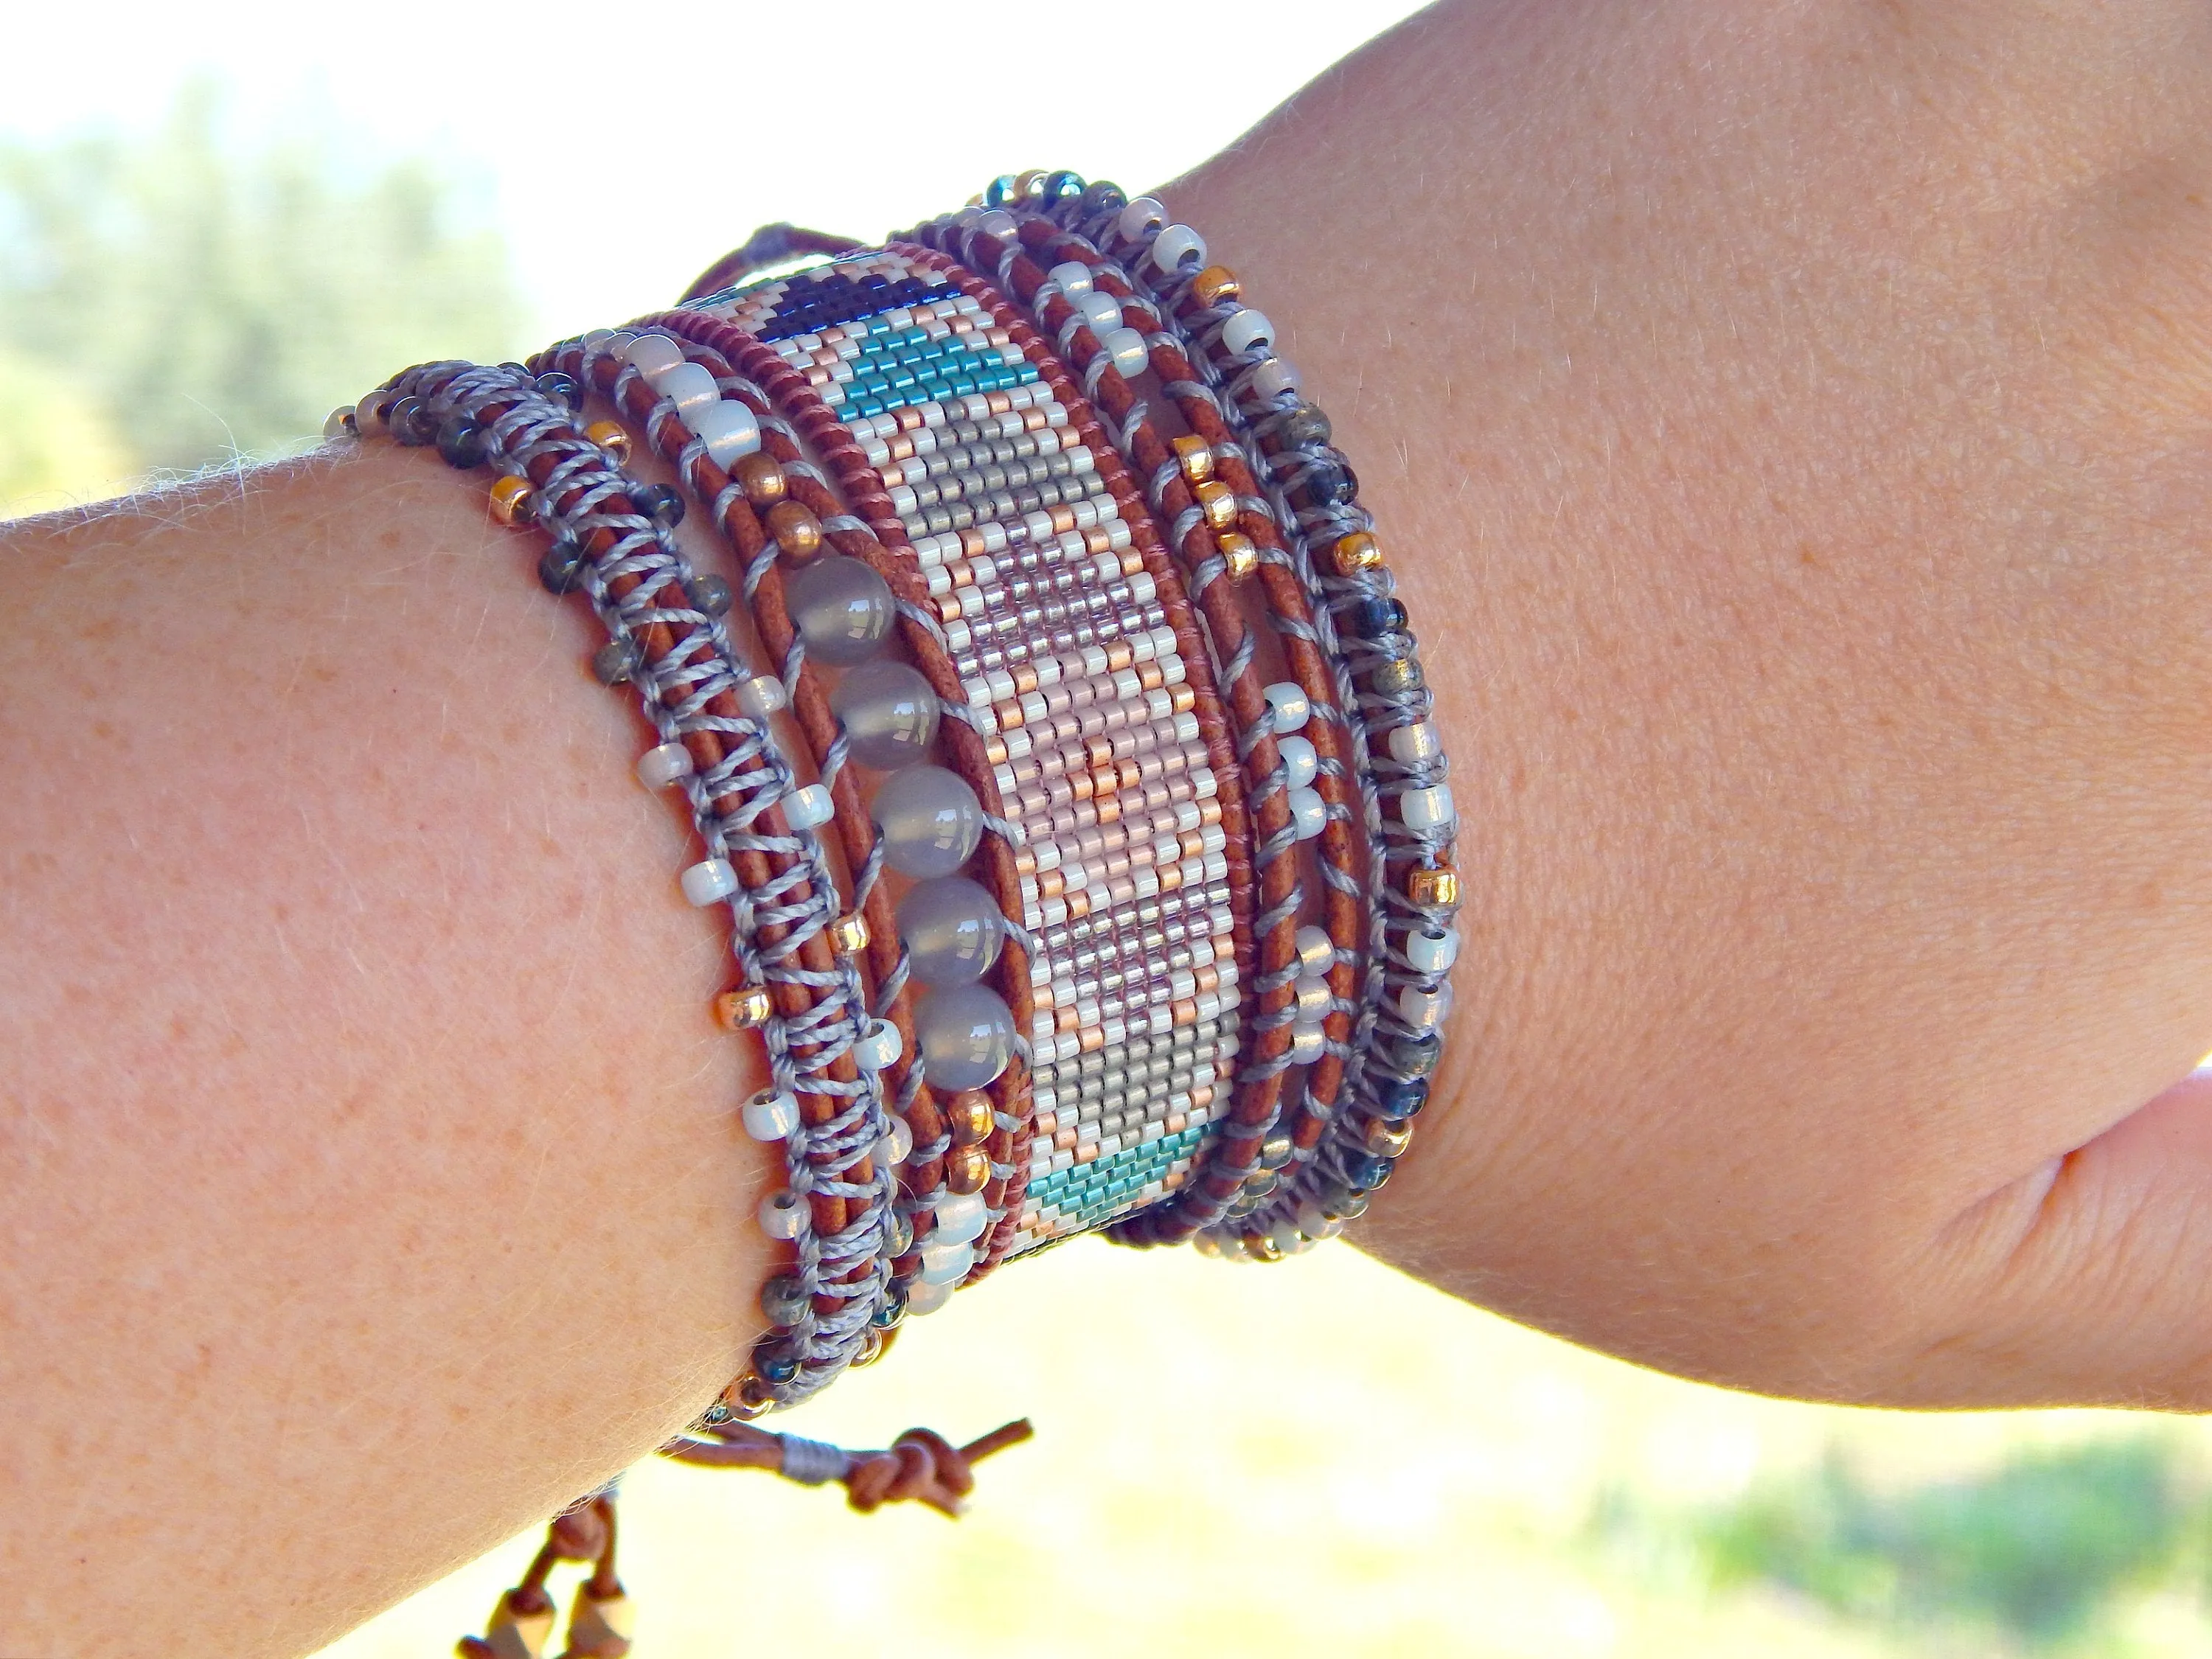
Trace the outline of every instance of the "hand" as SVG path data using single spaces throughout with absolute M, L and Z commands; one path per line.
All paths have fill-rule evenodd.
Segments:
M 1361 473 L 1441 691 L 1468 885 L 1449 1085 L 1360 1237 L 1451 1290 L 1581 1340 L 1690 1375 L 1784 1393 L 1893 1403 L 2212 1402 L 2212 1085 L 2159 1095 L 2212 1045 L 2212 592 L 2203 540 L 2212 483 L 2212 39 L 2199 8 L 1854 3 L 1447 8 L 1385 39 L 1170 198 L 1274 317 Z

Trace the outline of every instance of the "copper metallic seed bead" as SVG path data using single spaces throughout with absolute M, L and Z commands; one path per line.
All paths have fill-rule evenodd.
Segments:
M 1240 532 L 1223 531 L 1217 537 L 1217 545 L 1225 562 L 1228 574 L 1232 580 L 1242 582 L 1255 574 L 1259 565 L 1258 551 L 1255 543 Z
M 726 991 L 716 996 L 713 1006 L 716 1022 L 730 1031 L 754 1030 L 768 1023 L 773 1012 L 769 992 L 765 988 L 755 986 Z
M 788 480 L 781 465 L 770 453 L 757 451 L 739 459 L 732 475 L 750 504 L 757 507 L 770 507 L 785 500 L 788 492 Z
M 1241 298 L 1241 283 L 1230 269 L 1224 265 L 1215 264 L 1204 268 L 1193 278 L 1191 289 L 1192 295 L 1200 306 L 1210 308 L 1225 301 Z
M 1200 507 L 1203 509 L 1208 524 L 1217 530 L 1227 529 L 1236 525 L 1238 509 L 1236 493 L 1227 483 L 1210 479 L 1195 485 L 1193 492 Z
M 1408 901 L 1419 908 L 1448 908 L 1459 903 L 1459 882 L 1455 870 L 1422 867 L 1411 871 L 1407 877 L 1406 891 Z
M 811 560 L 822 549 L 823 539 L 821 523 L 812 512 L 799 501 L 786 500 L 770 507 L 766 515 L 765 526 L 785 556 L 798 561 Z
M 865 916 L 857 911 L 841 917 L 830 927 L 829 934 L 833 949 L 842 955 L 853 956 L 865 950 L 871 941 L 871 932 Z
M 629 434 L 620 423 L 611 421 L 600 421 L 586 427 L 584 434 L 586 439 L 607 452 L 617 464 L 626 462 L 629 456 L 631 443 Z
M 979 1145 L 953 1149 L 945 1158 L 945 1184 L 951 1193 L 963 1195 L 980 1192 L 991 1178 L 991 1162 L 987 1151 Z
M 1187 434 L 1173 439 L 1172 449 L 1186 479 L 1194 485 L 1202 483 L 1213 478 L 1214 463 L 1211 447 L 1203 438 L 1195 434 Z
M 534 505 L 534 490 L 528 478 L 519 475 L 500 477 L 494 483 L 490 492 L 490 510 L 495 520 L 504 526 L 513 526 L 532 511 Z
M 1376 538 L 1370 532 L 1355 531 L 1338 538 L 1332 550 L 1333 561 L 1340 574 L 1349 575 L 1373 570 L 1382 563 L 1382 556 Z
M 988 1095 L 978 1089 L 959 1092 L 944 1107 L 951 1133 L 957 1146 L 975 1146 L 987 1140 L 994 1127 L 993 1106 Z

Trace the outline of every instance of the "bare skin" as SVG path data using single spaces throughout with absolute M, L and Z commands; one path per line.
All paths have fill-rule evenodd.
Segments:
M 2212 1111 L 2183 1075 L 2212 1045 L 2212 600 L 2198 571 L 2212 391 L 2212 21 L 2185 5 L 1579 1 L 1441 7 L 1354 58 L 1170 196 L 1270 312 L 1360 469 L 1429 658 L 1455 763 L 1469 888 L 1452 1077 L 1362 1242 L 1459 1293 L 1571 1337 L 1694 1376 L 1814 1397 L 1927 1405 L 2054 1401 L 2212 1405 L 2207 1265 Z M 645 1452 L 711 1397 L 753 1334 L 735 1311 L 765 1263 L 741 1218 L 768 1173 L 729 1118 L 746 1066 L 703 1011 L 726 975 L 720 945 L 668 879 L 685 847 L 666 805 L 622 784 L 635 723 L 582 674 L 586 621 L 535 591 L 518 538 L 485 524 L 480 482 L 384 450 L 11 531 L 0 721 L 0 1560 L 29 1654 L 299 1654 Z M 228 1627 L 173 1629 L 156 1612 L 177 1581 L 224 1584 Z

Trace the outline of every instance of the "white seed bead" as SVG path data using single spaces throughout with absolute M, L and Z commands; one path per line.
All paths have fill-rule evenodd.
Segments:
M 1302 688 L 1291 681 L 1267 684 L 1263 694 L 1271 708 L 1273 729 L 1278 736 L 1296 732 L 1305 725 L 1310 715 L 1310 702 Z
M 763 1232 L 771 1237 L 784 1240 L 795 1238 L 806 1230 L 810 1217 L 805 1201 L 792 1191 L 783 1190 L 770 1194 L 762 1201 L 757 1212 L 759 1224 Z
M 1150 260 L 1162 271 L 1171 276 L 1184 269 L 1204 265 L 1208 250 L 1201 236 L 1188 225 L 1172 224 L 1161 230 L 1150 249 Z
M 1433 1030 L 1443 1024 L 1449 1017 L 1453 999 L 1452 988 L 1447 985 L 1429 992 L 1415 986 L 1407 986 L 1401 990 L 1398 1000 L 1400 1014 L 1407 1024 L 1418 1030 Z
M 1455 818 L 1454 805 L 1449 785 L 1438 784 L 1425 789 L 1408 791 L 1398 798 L 1400 816 L 1408 828 L 1419 832 L 1451 825 Z
M 672 368 L 684 361 L 682 350 L 678 343 L 665 335 L 647 334 L 636 337 L 622 351 L 623 360 L 650 381 L 656 373 Z
M 947 1243 L 965 1243 L 978 1238 L 988 1223 L 988 1212 L 981 1194 L 947 1194 L 936 1200 L 937 1228 L 932 1237 Z
M 862 1036 L 854 1042 L 851 1052 L 856 1066 L 865 1072 L 880 1072 L 896 1061 L 902 1052 L 902 1038 L 897 1027 L 886 1020 L 876 1019 L 872 1021 Z
M 1446 928 L 1438 933 L 1415 931 L 1408 934 L 1403 952 L 1415 970 L 1425 975 L 1448 972 L 1455 961 L 1461 943 L 1455 929 Z
M 688 424 L 693 413 L 717 404 L 721 396 L 711 374 L 702 366 L 687 362 L 650 378 L 655 391 L 662 397 L 674 401 L 678 416 Z
M 1278 754 L 1286 770 L 1286 786 L 1293 790 L 1303 789 L 1310 786 L 1317 775 L 1318 756 L 1314 744 L 1306 738 L 1293 735 L 1278 738 Z
M 693 757 L 682 742 L 671 742 L 646 751 L 638 763 L 636 771 L 641 782 L 648 788 L 656 789 L 665 787 L 692 774 L 695 769 Z
M 1164 224 L 1168 216 L 1164 206 L 1154 198 L 1139 197 L 1130 201 L 1121 212 L 1117 222 L 1117 228 L 1123 240 L 1136 240 L 1154 227 Z
M 1322 1058 L 1325 1042 L 1325 1032 L 1320 1024 L 1294 1024 L 1289 1058 L 1292 1065 L 1310 1065 Z
M 1262 312 L 1244 308 L 1234 313 L 1223 326 L 1220 341 L 1225 351 L 1240 355 L 1255 349 L 1271 349 L 1274 340 L 1274 331 L 1271 321 Z
M 1323 1240 L 1334 1237 L 1341 1232 L 1345 1224 L 1330 1218 L 1313 1200 L 1308 1199 L 1301 1203 L 1297 1212 L 1297 1218 L 1300 1228 L 1310 1239 Z
M 1017 233 L 1018 224 L 1012 215 L 1001 210 L 989 210 L 979 215 L 975 222 L 975 228 L 995 237 L 1004 238 L 1012 237 Z
M 1301 975 L 1311 977 L 1325 976 L 1335 964 L 1335 951 L 1332 939 L 1326 928 L 1314 924 L 1307 924 L 1297 928 L 1294 939 Z
M 757 416 L 747 404 L 734 399 L 723 399 L 687 412 L 684 419 L 694 435 L 706 445 L 709 458 L 718 466 L 726 471 L 738 458 L 760 449 L 761 434 Z
M 1296 1255 L 1311 1248 L 1311 1241 L 1305 1237 L 1291 1218 L 1285 1216 L 1278 1218 L 1269 1227 L 1267 1236 L 1285 1255 Z
M 1299 788 L 1290 791 L 1289 804 L 1297 839 L 1308 840 L 1322 834 L 1327 823 L 1327 806 L 1318 793 L 1310 788 Z
M 738 687 L 736 696 L 742 711 L 754 720 L 763 720 L 784 708 L 788 701 L 786 689 L 780 679 L 774 676 L 762 675 L 746 681 Z
M 1401 763 L 1410 765 L 1421 763 L 1437 758 L 1442 752 L 1438 732 L 1433 722 L 1426 720 L 1411 725 L 1393 728 L 1388 735 L 1388 747 L 1392 757 Z
M 1302 378 L 1297 369 L 1285 359 L 1275 357 L 1267 359 L 1255 368 L 1252 374 L 1252 388 L 1260 397 L 1271 398 L 1301 389 Z
M 834 797 L 828 787 L 818 783 L 801 787 L 785 797 L 781 804 L 787 821 L 793 831 L 802 831 L 830 822 L 835 816 Z
M 911 1154 L 915 1139 L 911 1127 L 904 1118 L 892 1115 L 888 1130 L 877 1144 L 874 1155 L 879 1161 L 892 1166 L 903 1164 Z
M 970 1243 L 941 1242 L 933 1237 L 921 1249 L 921 1269 L 919 1276 L 924 1283 L 953 1285 L 966 1277 L 975 1263 L 975 1253 Z
M 905 1305 L 908 1314 L 914 1316 L 925 1316 L 941 1310 L 950 1299 L 952 1287 L 947 1285 L 917 1280 L 908 1289 Z
M 1111 295 L 1094 291 L 1081 296 L 1073 301 L 1076 309 L 1085 319 L 1095 333 L 1102 337 L 1121 325 L 1122 312 L 1120 303 Z
M 739 883 L 732 865 L 726 859 L 714 858 L 695 864 L 683 872 L 679 880 L 684 895 L 693 906 L 706 907 L 726 898 L 738 890 Z
M 1112 330 L 1102 337 L 1101 343 L 1111 359 L 1113 367 L 1126 378 L 1141 374 L 1148 366 L 1149 357 L 1143 336 L 1133 328 L 1121 327 Z
M 1049 279 L 1059 286 L 1064 294 L 1073 301 L 1093 291 L 1093 278 L 1091 267 L 1079 261 L 1069 261 L 1054 266 L 1048 273 Z
M 1294 1007 L 1296 1018 L 1300 1024 L 1317 1024 L 1331 1012 L 1334 1000 L 1333 994 L 1326 981 L 1319 978 L 1302 978 L 1296 982 Z
M 745 1130 L 753 1139 L 765 1142 L 784 1140 L 799 1127 L 801 1115 L 795 1097 L 788 1092 L 769 1090 L 755 1094 L 741 1109 Z

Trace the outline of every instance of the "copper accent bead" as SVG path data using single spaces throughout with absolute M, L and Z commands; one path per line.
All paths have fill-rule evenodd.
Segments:
M 1376 538 L 1370 532 L 1358 531 L 1347 533 L 1338 539 L 1332 550 L 1333 560 L 1339 573 L 1346 575 L 1373 570 L 1382 563 L 1382 556 Z
M 618 465 L 629 459 L 631 447 L 630 435 L 620 423 L 611 421 L 601 421 L 587 425 L 583 434 L 586 439 L 607 452 Z
M 739 458 L 731 476 L 744 493 L 748 502 L 757 507 L 769 507 L 784 500 L 788 494 L 788 482 L 781 465 L 771 454 L 757 451 Z
M 798 561 L 810 560 L 821 551 L 823 538 L 821 523 L 811 511 L 798 501 L 785 500 L 770 507 L 765 516 L 765 527 L 787 556 Z
M 519 475 L 507 475 L 495 480 L 490 492 L 490 511 L 495 521 L 504 526 L 512 526 L 530 513 L 534 504 L 535 492 L 528 478 Z
M 1226 483 L 1213 479 L 1195 484 L 1194 491 L 1197 501 L 1205 513 L 1207 522 L 1217 530 L 1226 529 L 1236 524 L 1238 508 L 1235 491 Z
M 842 916 L 830 925 L 829 934 L 833 949 L 841 955 L 854 956 L 866 949 L 871 940 L 871 932 L 866 917 L 858 911 Z
M 1257 570 L 1259 559 L 1257 547 L 1249 538 L 1236 531 L 1223 531 L 1217 537 L 1217 544 L 1226 564 L 1228 574 L 1232 580 L 1242 582 L 1253 575 Z
M 980 1090 L 969 1090 L 957 1094 L 944 1106 L 950 1132 L 957 1146 L 977 1146 L 988 1139 L 994 1126 L 994 1111 L 988 1096 Z
M 1422 867 L 1408 872 L 1406 885 L 1407 896 L 1412 903 L 1424 908 L 1452 906 L 1459 902 L 1459 885 L 1456 873 L 1454 870 Z
M 1171 447 L 1187 480 L 1194 485 L 1206 482 L 1213 477 L 1214 463 L 1211 447 L 1202 437 L 1195 434 L 1186 434 L 1174 439 Z
M 1241 297 L 1241 283 L 1230 269 L 1221 264 L 1212 264 L 1200 270 L 1193 279 L 1191 288 L 1192 295 L 1199 305 L 1208 307 Z
M 990 1159 L 982 1146 L 972 1146 L 956 1148 L 947 1154 L 945 1161 L 945 1181 L 948 1190 L 957 1194 L 968 1194 L 980 1192 L 988 1182 L 991 1175 Z
M 755 1030 L 767 1023 L 773 1012 L 769 994 L 764 987 L 752 986 L 722 992 L 714 1000 L 714 1013 L 718 1024 L 731 1030 Z

